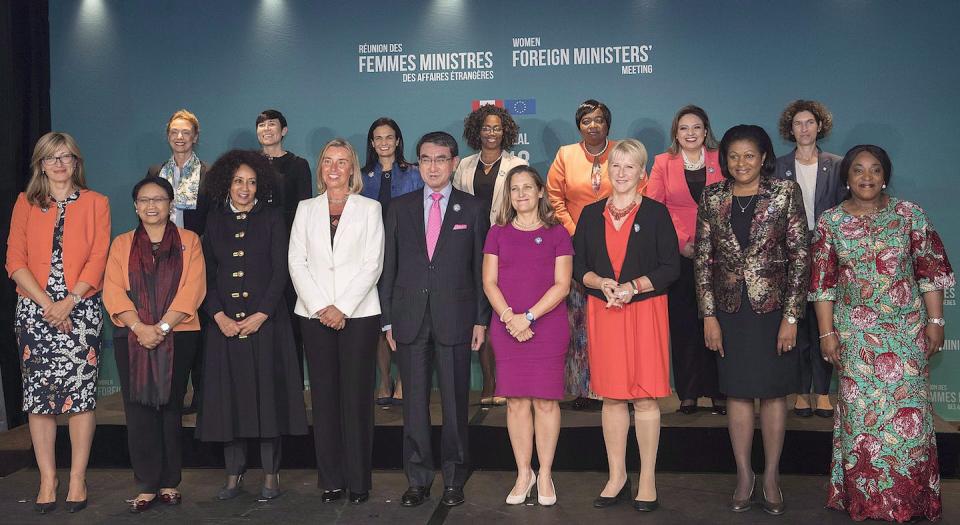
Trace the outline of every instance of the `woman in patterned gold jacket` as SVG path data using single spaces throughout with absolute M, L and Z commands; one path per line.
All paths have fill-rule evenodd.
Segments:
M 695 281 L 707 347 L 717 352 L 720 390 L 728 396 L 728 427 L 738 470 L 738 483 L 730 508 L 738 513 L 749 509 L 756 480 L 750 461 L 754 422 L 754 399 L 760 398 L 760 418 L 764 444 L 763 507 L 769 514 L 780 514 L 785 510 L 779 487 L 779 459 L 782 448 L 786 413 L 786 395 L 795 392 L 800 383 L 797 354 L 791 351 L 796 344 L 797 320 L 805 312 L 806 290 L 809 279 L 808 229 L 800 187 L 795 181 L 772 179 L 776 159 L 769 135 L 759 126 L 739 125 L 727 131 L 719 147 L 719 165 L 726 180 L 704 188 L 699 207 L 695 245 Z

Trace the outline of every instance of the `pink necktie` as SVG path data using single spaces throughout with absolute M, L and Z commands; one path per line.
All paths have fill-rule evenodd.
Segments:
M 429 211 L 426 233 L 426 238 L 428 258 L 432 260 L 434 252 L 439 236 L 442 222 L 440 208 L 440 201 L 443 197 L 442 193 L 434 192 L 431 196 L 433 202 Z

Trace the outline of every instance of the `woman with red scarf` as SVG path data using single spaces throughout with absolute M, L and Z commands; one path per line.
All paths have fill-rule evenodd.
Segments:
M 120 235 L 113 241 L 108 258 L 104 286 L 104 305 L 117 329 L 114 333 L 114 348 L 128 430 L 128 444 L 139 493 L 132 501 L 130 511 L 136 513 L 145 511 L 159 500 L 170 505 L 180 504 L 181 496 L 177 488 L 181 479 L 181 411 L 188 371 L 200 342 L 200 327 L 197 310 L 205 295 L 205 269 L 200 241 L 196 233 L 176 227 L 170 220 L 171 205 L 174 195 L 172 186 L 161 177 L 141 180 L 134 188 L 132 194 L 140 225 L 134 230 Z

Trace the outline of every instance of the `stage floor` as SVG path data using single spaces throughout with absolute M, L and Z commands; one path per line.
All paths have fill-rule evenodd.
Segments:
M 660 510 L 641 516 L 626 503 L 607 509 L 594 509 L 590 504 L 606 481 L 606 474 L 594 472 L 557 472 L 553 474 L 559 502 L 553 507 L 539 507 L 534 496 L 528 505 L 508 506 L 502 501 L 514 482 L 514 472 L 476 471 L 465 486 L 466 504 L 453 508 L 442 507 L 436 494 L 420 507 L 409 509 L 399 506 L 398 499 L 407 486 L 404 475 L 397 471 L 376 471 L 370 500 L 359 507 L 345 503 L 321 504 L 314 470 L 283 471 L 281 484 L 286 493 L 272 502 L 258 502 L 260 471 L 251 471 L 243 494 L 228 502 L 217 501 L 214 494 L 223 482 L 223 471 L 211 469 L 185 470 L 180 488 L 185 497 L 180 507 L 155 507 L 139 517 L 126 512 L 125 500 L 132 497 L 132 472 L 125 469 L 93 469 L 88 472 L 89 508 L 72 516 L 59 508 L 50 516 L 38 515 L 32 510 L 38 479 L 37 470 L 25 469 L 0 480 L 0 515 L 5 523 L 29 524 L 54 522 L 68 524 L 167 522 L 194 523 L 245 523 L 430 524 L 515 523 L 519 524 L 626 523 L 641 520 L 646 524 L 771 524 L 824 525 L 853 523 L 845 513 L 823 509 L 826 478 L 819 476 L 784 476 L 781 482 L 788 511 L 780 517 L 767 516 L 757 504 L 751 511 L 740 514 L 730 512 L 727 507 L 735 479 L 729 474 L 658 474 Z M 944 480 L 942 484 L 943 524 L 957 523 L 960 519 L 960 480 Z M 68 479 L 68 471 L 58 473 L 62 484 Z M 67 489 L 63 485 L 59 493 L 61 505 Z M 437 479 L 434 492 L 438 492 L 441 481 Z

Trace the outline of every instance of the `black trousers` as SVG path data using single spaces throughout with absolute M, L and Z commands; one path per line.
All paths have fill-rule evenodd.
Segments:
M 204 366 L 203 352 L 201 347 L 206 339 L 206 331 L 212 321 L 203 310 L 198 310 L 197 314 L 201 325 L 200 336 L 198 346 L 191 364 L 187 372 L 189 379 L 193 386 L 193 396 L 191 402 L 191 406 L 198 409 L 202 402 L 203 382 L 203 364 Z
M 433 338 L 434 327 L 430 317 L 428 305 L 421 327 L 414 341 L 409 344 L 398 344 L 398 361 L 403 387 L 404 428 L 403 435 L 403 453 L 405 470 L 410 486 L 429 487 L 434 480 L 434 466 L 431 442 L 430 397 L 435 363 L 442 403 L 441 466 L 445 486 L 464 486 L 469 473 L 468 422 L 471 353 L 470 344 L 447 346 L 436 343 Z
M 301 382 L 302 383 L 305 376 L 304 363 L 304 353 L 303 338 L 301 328 L 300 317 L 294 312 L 297 300 L 297 295 L 289 277 L 284 292 L 284 300 L 287 307 L 292 328 Z
M 344 328 L 338 331 L 324 326 L 319 320 L 300 318 L 310 383 L 315 447 L 321 487 L 326 490 L 347 489 L 353 492 L 368 492 L 372 484 L 372 458 L 374 419 L 374 392 L 377 342 L 380 330 L 378 316 L 348 319 Z
M 699 319 L 694 277 L 694 265 L 692 260 L 681 256 L 681 269 L 680 276 L 668 290 L 668 310 L 670 323 L 671 350 L 674 385 L 680 400 L 695 399 L 701 397 L 724 398 L 719 389 L 718 373 L 715 353 L 705 347 L 704 340 L 703 320 Z
M 800 365 L 799 369 L 801 393 L 806 394 L 812 392 L 816 394 L 827 395 L 829 391 L 833 368 L 832 364 L 823 359 L 820 348 L 819 331 L 816 314 L 812 304 L 808 303 L 805 317 L 799 320 L 797 326 L 797 346 L 793 351 L 800 353 Z
M 123 336 L 114 338 L 115 357 L 121 385 L 127 428 L 128 446 L 135 479 L 141 493 L 155 493 L 161 488 L 176 488 L 181 480 L 182 455 L 181 414 L 188 372 L 200 345 L 200 331 L 174 332 L 174 359 L 169 403 L 155 409 L 129 400 L 129 350 L 125 330 Z
M 282 440 L 280 436 L 272 438 L 238 438 L 224 444 L 225 469 L 228 475 L 240 475 L 246 472 L 248 464 L 248 450 L 251 443 L 259 442 L 262 469 L 265 474 L 278 474 L 281 457 Z

